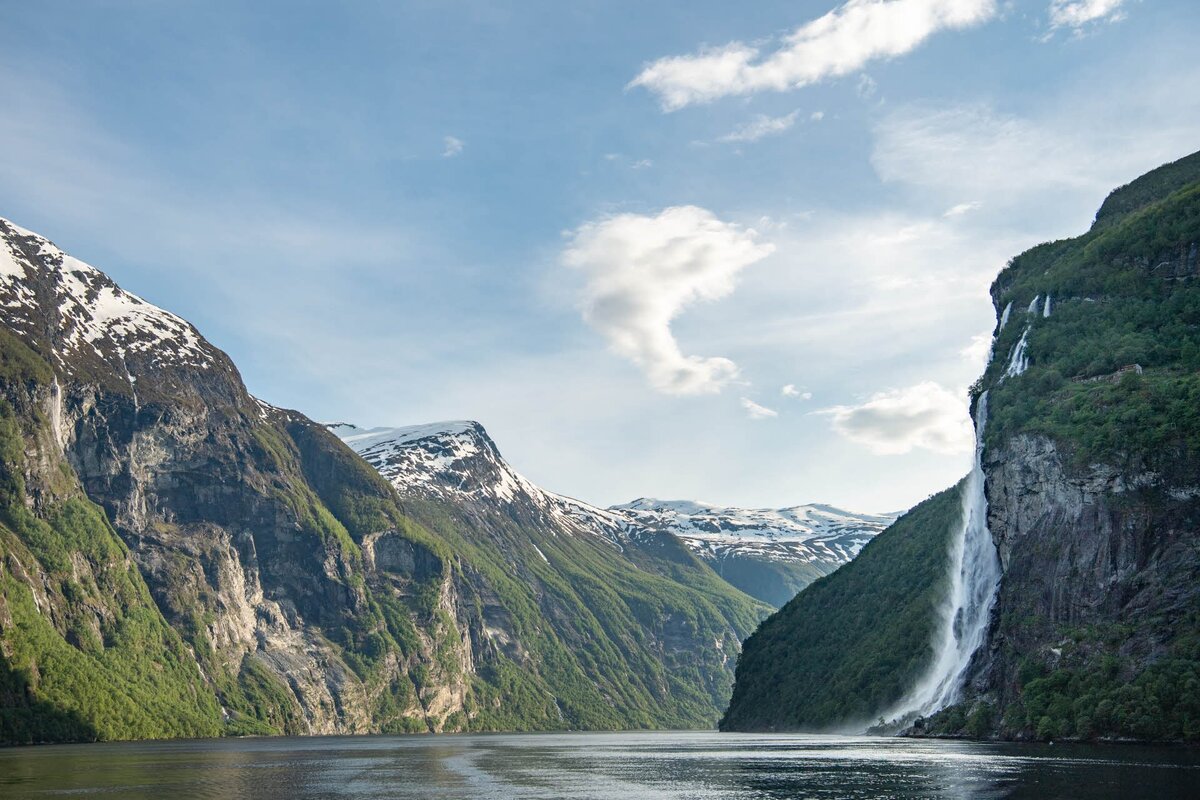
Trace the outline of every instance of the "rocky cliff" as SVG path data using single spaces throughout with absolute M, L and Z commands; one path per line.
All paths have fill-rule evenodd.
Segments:
M 426 507 L 418 518 L 388 483 L 321 425 L 252 398 L 231 361 L 185 321 L 144 301 L 35 234 L 0 220 L 0 502 L 0 740 L 24 741 L 256 732 L 322 733 L 522 728 L 701 726 L 715 718 L 728 687 L 731 654 L 762 612 L 760 607 L 693 561 L 681 572 L 643 567 L 604 547 L 582 571 L 628 609 L 600 638 L 571 618 L 576 608 L 553 600 L 577 592 L 568 575 L 537 585 L 500 554 L 518 552 L 539 561 L 519 520 L 512 520 L 492 542 L 467 541 L 463 533 L 470 510 Z M 663 654 L 687 665 L 695 689 L 676 695 Z M 568 645 L 574 639 L 600 642 L 593 651 Z M 648 590 L 630 597 L 622 580 Z M 690 587 L 665 573 L 700 580 Z
M 983 510 L 1002 576 L 984 590 L 991 608 L 983 640 L 938 712 L 915 721 L 912 733 L 1013 738 L 1117 738 L 1191 740 L 1200 738 L 1200 295 L 1195 253 L 1200 242 L 1200 153 L 1151 172 L 1110 194 L 1090 231 L 1079 237 L 1041 245 L 1013 259 L 991 287 L 997 318 L 991 362 L 971 394 L 982 436 L 980 495 L 959 507 Z M 966 528 L 962 513 L 935 496 L 874 540 L 853 564 L 809 588 L 747 641 L 725 727 L 740 729 L 887 722 L 935 665 L 937 641 L 963 637 L 962 617 L 946 617 L 955 538 Z M 797 688 L 777 710 L 762 679 L 785 667 L 768 665 L 772 655 L 803 659 L 789 643 L 811 641 L 814 630 L 843 630 L 865 624 L 842 649 L 863 656 L 854 664 L 835 653 L 833 662 L 857 677 L 832 695 Z M 842 609 L 823 599 L 852 578 L 856 585 L 895 601 L 882 606 L 868 598 L 848 596 Z M 900 628 L 891 649 L 873 646 L 880 626 Z M 933 552 L 910 547 L 919 535 Z M 868 623 L 862 613 L 876 605 L 879 613 Z M 812 616 L 819 607 L 834 619 Z

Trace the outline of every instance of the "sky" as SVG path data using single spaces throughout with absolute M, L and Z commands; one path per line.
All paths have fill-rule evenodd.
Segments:
M 107 272 L 125 288 L 188 319 L 234 359 L 254 395 L 321 420 L 376 426 L 471 418 L 483 423 L 513 466 L 546 488 L 604 505 L 646 496 L 767 508 L 819 501 L 869 513 L 903 510 L 967 473 L 974 441 L 965 394 L 983 367 L 995 318 L 987 287 L 1009 259 L 1034 243 L 1083 233 L 1109 190 L 1200 147 L 1200 62 L 1194 57 L 1200 5 L 1190 0 L 764 0 L 750 4 L 688 0 L 321 2 L 0 2 L 0 214 Z

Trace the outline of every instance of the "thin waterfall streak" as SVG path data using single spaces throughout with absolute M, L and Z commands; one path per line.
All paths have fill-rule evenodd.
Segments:
M 957 701 L 974 654 L 985 640 L 1001 572 L 999 558 L 987 524 L 987 504 L 982 466 L 983 436 L 986 423 L 988 392 L 984 391 L 978 398 L 975 417 L 976 441 L 974 464 L 962 490 L 962 522 L 952 541 L 949 589 L 940 609 L 938 628 L 935 634 L 933 663 L 911 691 L 884 718 L 887 722 L 906 724 L 917 717 L 928 716 Z

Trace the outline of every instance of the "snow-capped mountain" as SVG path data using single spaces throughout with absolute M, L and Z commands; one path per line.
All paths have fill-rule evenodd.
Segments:
M 873 515 L 850 512 L 827 505 L 812 504 L 780 509 L 748 509 L 724 507 L 693 501 L 667 501 L 644 498 L 609 509 L 627 517 L 632 528 L 666 530 L 683 540 L 696 555 L 711 564 L 718 573 L 745 591 L 780 606 L 804 586 L 854 558 L 871 539 L 895 521 L 896 515 Z
M 518 473 L 504 460 L 494 442 L 477 421 L 448 421 L 407 427 L 362 429 L 346 423 L 329 424 L 329 428 L 395 486 L 404 496 L 458 503 L 464 501 L 494 505 L 510 517 L 562 527 L 571 532 L 599 536 L 621 549 L 630 536 L 625 516 L 541 488 Z
M 50 338 L 52 357 L 70 373 L 79 363 L 98 358 L 117 368 L 119 374 L 131 375 L 126 362 L 138 361 L 149 367 L 168 365 L 204 369 L 225 361 L 221 353 L 207 343 L 190 323 L 120 288 L 105 273 L 63 252 L 47 239 L 0 218 L 0 305 L 10 326 L 36 339 Z M 55 330 L 38 330 L 43 324 L 47 309 L 54 309 Z
M 738 588 L 771 604 L 782 605 L 804 586 L 855 557 L 864 545 L 894 521 L 894 516 L 856 514 L 820 504 L 776 510 L 726 508 L 690 501 L 662 501 L 645 498 L 606 509 L 542 489 L 511 468 L 481 425 L 472 421 L 454 421 L 398 428 L 363 429 L 342 423 L 328 426 L 406 496 L 452 502 L 470 501 L 495 506 L 514 519 L 534 520 L 570 533 L 598 536 L 618 547 L 668 533 L 685 543 L 690 551 Z

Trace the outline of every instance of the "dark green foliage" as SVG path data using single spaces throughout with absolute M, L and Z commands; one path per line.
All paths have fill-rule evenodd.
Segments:
M 552 536 L 503 518 L 488 520 L 493 536 L 464 536 L 480 522 L 460 517 L 453 508 L 417 501 L 410 509 L 454 549 L 497 595 L 511 630 L 531 655 L 525 664 L 503 651 L 481 669 L 474 684 L 478 708 L 468 727 L 476 731 L 520 728 L 563 729 L 691 728 L 712 726 L 727 696 L 728 684 L 712 682 L 720 653 L 710 649 L 723 640 L 730 625 L 742 636 L 750 631 L 767 609 L 738 592 L 697 561 L 673 536 L 629 546 L 625 555 L 642 569 L 632 568 L 627 560 L 613 558 L 611 545 L 601 540 L 575 536 Z M 516 555 L 503 549 L 506 540 L 519 550 Z
M 1123 216 L 1138 210 L 1192 183 L 1200 182 L 1200 153 L 1196 153 L 1171 163 L 1161 166 L 1132 182 L 1111 192 L 1096 214 L 1096 227 L 1102 227 L 1115 223 Z
M 851 722 L 870 722 L 902 695 L 929 662 L 936 607 L 943 592 L 948 573 L 950 535 L 961 519 L 960 487 L 951 488 L 925 500 L 865 546 L 859 556 L 830 575 L 816 581 L 769 619 L 746 641 L 738 666 L 733 698 L 721 724 L 722 730 L 820 730 Z
M 1181 173 L 1168 170 L 1169 181 L 1150 175 L 1125 188 L 1138 198 L 1131 212 L 1106 216 L 1109 222 L 1078 238 L 1040 246 L 1016 258 L 997 280 L 992 292 L 1000 308 L 1010 302 L 1019 310 L 1036 295 L 1055 297 L 1052 317 L 1033 316 L 1028 342 L 1029 370 L 1022 376 L 1001 381 L 1000 376 L 1028 318 L 1018 311 L 997 340 L 995 360 L 979 385 L 992 387 L 987 441 L 990 447 L 1020 432 L 1047 434 L 1066 446 L 1081 463 L 1100 460 L 1122 464 L 1133 454 L 1155 461 L 1161 454 L 1174 461 L 1200 454 L 1200 281 L 1195 275 L 1193 247 L 1200 242 L 1200 183 L 1177 188 L 1177 179 L 1200 168 L 1200 160 L 1194 156 L 1177 163 L 1187 168 Z M 1164 199 L 1150 200 L 1164 181 L 1176 190 Z
M 937 734 L 985 736 L 997 728 L 1000 735 L 1009 738 L 1046 740 L 1063 739 L 1108 739 L 1200 741 L 1200 633 L 1200 618 L 1176 621 L 1181 634 L 1163 656 L 1148 664 L 1122 652 L 1119 646 L 1131 633 L 1113 626 L 1064 633 L 1059 666 L 1051 668 L 1034 659 L 1025 659 L 1019 674 L 1020 701 L 1010 706 L 996 726 L 992 706 L 980 703 L 968 720 L 962 706 L 955 706 L 930 720 L 927 730 Z

